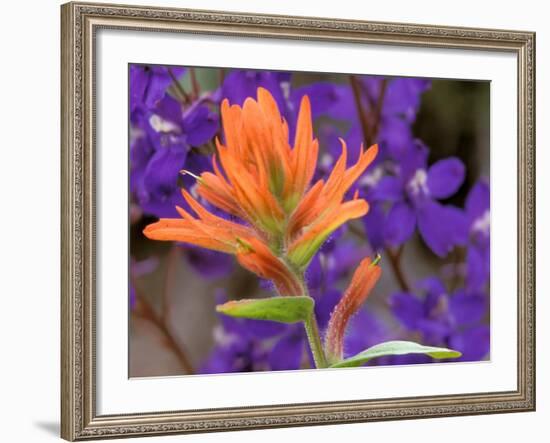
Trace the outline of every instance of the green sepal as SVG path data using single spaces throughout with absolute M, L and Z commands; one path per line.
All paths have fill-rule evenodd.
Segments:
M 246 299 L 235 301 L 231 301 L 221 305 L 216 306 L 216 311 L 233 317 L 261 320 L 267 320 L 285 323 L 294 323 L 307 320 L 311 317 L 314 307 L 314 301 L 311 297 L 305 296 L 290 296 L 286 297 L 278 297 L 259 299 Z
M 356 367 L 361 365 L 374 358 L 392 355 L 419 354 L 424 354 L 437 359 L 459 358 L 462 354 L 458 351 L 445 348 L 426 346 L 414 342 L 404 341 L 390 341 L 378 344 L 359 353 L 354 356 L 338 362 L 331 365 L 330 368 Z

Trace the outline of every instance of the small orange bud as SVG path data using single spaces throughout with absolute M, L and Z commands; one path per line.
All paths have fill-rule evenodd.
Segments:
M 329 322 L 325 339 L 325 347 L 329 361 L 334 363 L 343 359 L 343 344 L 346 327 L 351 317 L 362 305 L 381 276 L 381 269 L 378 263 L 381 260 L 379 254 L 374 261 L 367 257 L 358 266 L 353 276 L 350 284 L 341 299 L 332 312 Z

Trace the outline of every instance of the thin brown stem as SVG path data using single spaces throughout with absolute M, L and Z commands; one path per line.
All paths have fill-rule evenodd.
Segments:
M 388 83 L 388 80 L 385 78 L 381 81 L 379 94 L 378 99 L 374 107 L 374 127 L 373 132 L 376 139 L 380 128 L 382 111 L 386 92 Z
M 157 327 L 157 328 L 162 334 L 166 344 L 170 350 L 174 353 L 182 367 L 186 372 L 188 374 L 194 374 L 195 372 L 193 367 L 186 354 L 169 329 L 160 316 L 156 313 L 154 309 L 147 299 L 136 291 L 136 298 L 138 302 L 136 312 L 140 317 L 149 321 Z
M 366 146 L 370 146 L 375 143 L 380 127 L 382 110 L 388 82 L 386 78 L 381 81 L 379 95 L 376 101 L 375 101 L 365 93 L 370 102 L 372 108 L 372 115 L 369 116 L 363 105 L 361 98 L 361 84 L 355 75 L 350 75 L 350 83 L 352 88 L 360 122 L 363 134 L 364 142 Z M 395 277 L 402 291 L 410 292 L 410 287 L 405 276 L 400 264 L 400 259 L 402 248 L 397 252 L 386 247 L 386 254 L 387 254 Z
M 402 252 L 402 248 L 397 252 L 390 249 L 386 247 L 385 251 L 389 258 L 389 261 L 393 271 L 395 277 L 402 291 L 407 292 L 411 291 L 410 285 L 408 283 L 403 271 L 401 267 L 400 259 Z
M 196 72 L 194 68 L 189 68 L 191 83 L 193 98 L 196 99 L 198 98 L 200 93 L 200 89 L 196 74 Z
M 358 112 L 360 124 L 362 129 L 364 141 L 366 146 L 370 146 L 374 136 L 371 131 L 371 125 L 366 111 L 361 101 L 361 92 L 360 83 L 356 76 L 352 75 L 350 77 L 350 82 L 354 97 L 356 107 Z
M 402 252 L 403 248 L 401 247 L 397 252 L 387 248 L 385 250 L 386 255 L 389 257 L 389 261 L 392 268 L 392 271 L 401 289 L 406 292 L 410 292 L 410 286 L 407 281 L 407 279 L 401 267 L 400 263 L 400 259 Z M 366 242 L 366 237 L 365 233 L 352 223 L 348 225 L 350 233 L 354 235 L 360 239 Z
M 183 104 L 187 104 L 191 103 L 191 99 L 187 93 L 186 93 L 181 84 L 178 80 L 173 71 L 172 68 L 167 68 L 170 77 L 172 81 L 172 84 L 178 94 L 183 102 Z

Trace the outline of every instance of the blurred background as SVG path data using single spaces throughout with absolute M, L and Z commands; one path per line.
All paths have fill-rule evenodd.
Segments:
M 339 136 L 346 140 L 352 161 L 356 160 L 361 144 L 379 143 L 381 153 L 351 192 L 358 191 L 372 206 L 368 215 L 339 229 L 312 262 L 307 277 L 321 330 L 326 324 L 331 311 L 346 287 L 358 262 L 367 255 L 381 253 L 382 278 L 360 312 L 353 319 L 346 338 L 345 352 L 351 355 L 382 341 L 404 339 L 459 349 L 466 361 L 490 359 L 489 308 L 489 188 L 490 86 L 489 82 L 331 74 L 141 65 L 129 66 L 130 171 L 130 193 L 129 222 L 130 253 L 129 298 L 130 332 L 129 375 L 135 377 L 311 368 L 311 361 L 302 326 L 233 319 L 216 314 L 215 305 L 228 300 L 270 295 L 270 286 L 236 264 L 234 257 L 182 244 L 147 240 L 141 232 L 146 225 L 164 217 L 178 218 L 175 205 L 185 206 L 179 190 L 183 187 L 193 193 L 194 179 L 179 173 L 183 168 L 197 174 L 210 169 L 215 137 L 222 137 L 219 106 L 223 98 L 240 105 L 261 86 L 271 91 L 289 125 L 291 141 L 301 96 L 307 94 L 311 99 L 315 133 L 321 145 L 316 178 L 327 177 L 340 153 Z M 375 359 L 369 365 L 420 364 L 434 361 L 421 355 Z

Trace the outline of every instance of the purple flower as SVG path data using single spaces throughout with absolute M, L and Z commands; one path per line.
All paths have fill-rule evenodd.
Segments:
M 137 76 L 131 77 L 130 91 L 133 96 L 135 90 L 141 91 L 142 86 L 138 81 L 150 80 L 154 87 L 153 101 L 150 89 L 145 89 L 148 95 L 132 114 L 130 157 L 131 163 L 131 189 L 138 203 L 146 213 L 162 217 L 177 216 L 175 205 L 183 202 L 179 188 L 180 172 L 188 162 L 194 161 L 189 157 L 203 157 L 191 150 L 193 146 L 198 146 L 210 141 L 217 132 L 219 124 L 217 115 L 211 112 L 203 102 L 208 96 L 204 97 L 193 103 L 185 106 L 173 97 L 166 93 L 168 75 L 165 70 L 151 79 L 147 77 L 143 80 L 142 67 L 137 67 Z M 164 90 L 161 95 L 162 86 Z
M 309 289 L 313 297 L 317 299 L 324 296 L 323 294 L 336 286 L 338 281 L 349 275 L 352 270 L 356 268 L 360 261 L 365 257 L 370 254 L 371 250 L 365 246 L 361 246 L 350 240 L 343 239 L 337 242 L 327 243 L 334 246 L 326 248 L 313 257 L 308 269 L 306 276 Z
M 489 184 L 484 180 L 480 180 L 473 186 L 468 195 L 466 200 L 465 209 L 468 227 L 468 238 L 466 262 L 466 285 L 469 290 L 474 291 L 484 290 L 489 280 L 490 272 L 490 193 Z
M 465 172 L 464 164 L 457 158 L 451 157 L 438 161 L 429 167 L 427 165 L 428 150 L 423 144 L 417 141 L 401 159 L 395 170 L 393 175 L 385 175 L 375 182 L 369 190 L 370 198 L 376 202 L 391 202 L 391 207 L 386 214 L 380 205 L 364 218 L 369 239 L 371 231 L 378 242 L 390 247 L 398 247 L 409 239 L 417 226 L 421 236 L 429 248 L 438 256 L 443 257 L 449 253 L 455 245 L 465 243 L 465 222 L 463 212 L 454 206 L 440 204 L 438 200 L 447 198 L 453 195 L 463 183 Z
M 411 145 L 414 139 L 411 128 L 419 108 L 422 94 L 430 87 L 431 82 L 425 79 L 411 78 L 395 78 L 391 79 L 375 76 L 357 76 L 360 92 L 360 100 L 362 108 L 373 118 L 377 111 L 376 107 L 380 106 L 378 133 L 373 135 L 380 148 L 379 161 L 386 160 L 389 154 L 395 159 Z M 330 117 L 350 123 L 350 131 L 344 135 L 348 141 L 350 133 L 359 136 L 360 143 L 363 139 L 362 126 L 359 120 L 356 98 L 352 89 L 349 84 L 335 85 L 336 102 L 331 109 Z
M 411 333 L 419 333 L 422 338 L 422 343 L 430 345 L 451 347 L 464 353 L 460 360 L 478 360 L 484 357 L 489 351 L 489 340 L 477 340 L 485 329 L 488 333 L 488 326 L 482 323 L 488 311 L 488 299 L 484 294 L 467 292 L 462 288 L 451 294 L 447 292 L 441 280 L 435 277 L 431 277 L 420 282 L 418 286 L 421 296 L 412 293 L 402 292 L 393 294 L 390 300 L 390 307 L 396 318 L 405 329 Z
M 223 315 L 218 315 L 219 323 L 214 330 L 215 347 L 201 368 L 200 373 L 217 373 L 261 371 L 270 369 L 269 352 L 269 340 L 286 331 L 287 325 L 273 322 L 244 319 L 238 319 Z M 227 301 L 224 291 L 219 291 L 216 297 L 218 304 Z
M 205 374 L 209 374 L 239 372 L 250 372 L 268 369 L 268 353 L 261 341 L 247 335 L 245 327 L 233 318 L 231 322 L 226 322 L 223 327 L 218 326 L 214 331 L 215 347 L 207 359 L 201 367 L 199 372 Z
M 450 347 L 459 351 L 462 353 L 461 361 L 478 361 L 489 356 L 488 355 L 490 344 L 490 330 L 488 325 L 479 325 L 456 333 L 451 336 L 449 342 Z
M 374 312 L 365 306 L 353 318 L 348 328 L 348 332 L 345 338 L 344 347 L 345 358 L 355 355 L 375 345 L 391 339 L 392 334 L 387 325 L 381 318 L 379 314 Z M 372 360 L 367 364 L 372 365 L 380 365 L 387 364 L 387 359 L 379 359 Z
M 432 82 L 428 79 L 418 78 L 412 78 L 398 77 L 389 81 L 385 94 L 383 109 L 383 115 L 389 117 L 400 117 L 409 122 L 413 122 L 416 118 L 417 113 L 420 107 L 422 94 L 430 88 Z
M 130 97 L 130 112 L 132 113 L 138 109 L 149 109 L 155 106 L 158 100 L 164 97 L 167 88 L 172 84 L 173 80 L 172 75 L 178 79 L 185 73 L 185 68 L 132 64 L 129 69 Z
M 335 106 L 339 99 L 339 97 L 334 84 L 329 82 L 316 82 L 295 88 L 294 87 L 290 93 L 291 104 L 292 109 L 298 109 L 300 101 L 305 94 L 310 98 L 312 118 L 317 118 L 321 116 L 330 116 L 332 108 Z

